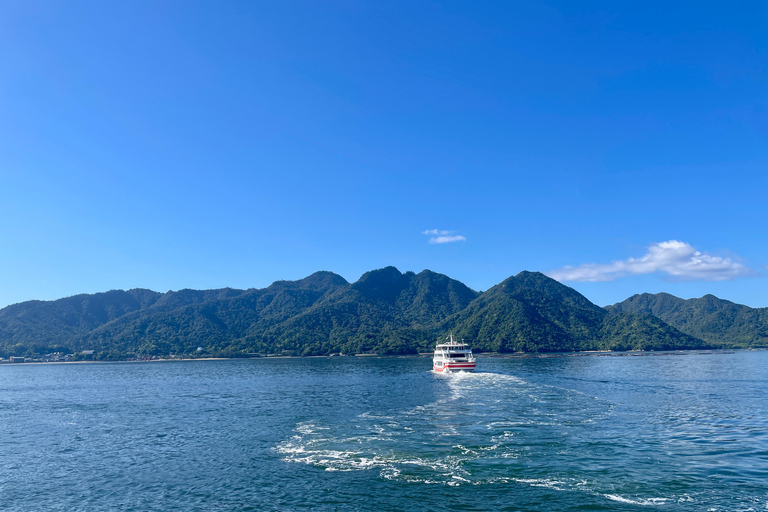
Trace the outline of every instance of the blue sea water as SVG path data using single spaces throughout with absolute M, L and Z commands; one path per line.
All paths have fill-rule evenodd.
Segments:
M 613 510 L 768 511 L 768 351 L 632 357 L 594 356 L 507 359 L 480 358 L 478 374 L 432 374 L 429 358 L 314 358 L 98 364 L 8 365 L 0 366 L 0 511 L 122 511 L 465 510 Z

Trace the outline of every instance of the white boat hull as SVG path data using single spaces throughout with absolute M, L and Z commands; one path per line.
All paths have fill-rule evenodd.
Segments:
M 439 367 L 433 363 L 433 367 L 434 371 L 439 372 L 458 372 L 456 371 L 472 372 L 475 370 L 476 364 L 475 362 L 460 362 L 455 363 L 448 363 L 441 367 Z

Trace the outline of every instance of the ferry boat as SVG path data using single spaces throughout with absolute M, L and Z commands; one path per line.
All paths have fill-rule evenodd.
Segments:
M 476 359 L 468 345 L 463 342 L 458 342 L 454 341 L 452 333 L 447 338 L 449 343 L 439 344 L 436 347 L 433 358 L 433 370 L 439 372 L 465 371 L 470 372 L 474 371 L 476 366 Z

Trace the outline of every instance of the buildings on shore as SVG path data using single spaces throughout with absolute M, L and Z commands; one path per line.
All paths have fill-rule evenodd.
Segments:
M 0 364 L 39 362 L 66 362 L 74 360 L 76 354 L 65 354 L 58 352 L 47 354 L 37 358 L 31 358 L 20 356 L 9 356 L 7 359 L 0 357 Z

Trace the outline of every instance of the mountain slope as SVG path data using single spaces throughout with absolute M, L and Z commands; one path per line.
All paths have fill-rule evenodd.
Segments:
M 89 295 L 83 294 L 52 301 L 30 301 L 9 306 L 0 310 L 0 344 L 7 346 L 37 346 L 42 347 L 67 345 L 73 338 L 84 335 L 96 328 L 128 313 L 145 309 L 156 303 L 163 294 L 143 289 L 134 289 L 129 291 L 117 290 Z
M 262 331 L 303 311 L 328 294 L 349 284 L 341 276 L 328 272 L 318 272 L 306 278 L 296 281 L 277 281 L 265 289 L 244 291 L 238 294 L 217 294 L 210 300 L 188 304 L 172 310 L 149 310 L 126 316 L 97 328 L 82 339 L 81 346 L 98 346 L 114 353 L 125 352 L 144 354 L 193 353 L 199 346 L 207 353 L 225 353 L 239 350 L 232 348 L 232 341 L 243 337 L 250 331 Z
M 461 283 L 444 275 L 425 270 L 418 274 L 411 272 L 401 273 L 393 266 L 365 273 L 357 282 L 338 290 L 306 311 L 262 333 L 252 332 L 245 344 L 256 350 L 288 350 L 307 355 L 335 352 L 354 353 L 368 352 L 387 353 L 412 353 L 429 348 L 436 335 L 436 328 L 439 321 L 465 308 L 479 294 Z
M 625 350 L 634 349 L 649 349 L 691 348 L 703 345 L 700 341 L 684 334 L 654 317 L 645 315 L 630 315 L 619 312 L 612 314 L 594 304 L 574 290 L 538 272 L 521 272 L 490 289 L 470 304 L 468 308 L 449 320 L 445 326 L 453 328 L 458 337 L 469 340 L 480 349 L 502 352 L 542 352 L 609 349 Z
M 717 347 L 680 331 L 655 316 L 622 312 L 610 312 L 604 318 L 600 328 L 599 341 L 592 349 L 621 351 L 628 350 L 678 350 L 712 348 Z
M 49 302 L 32 301 L 0 309 L 0 356 L 42 354 L 56 350 L 95 350 L 98 359 L 119 359 L 131 356 L 182 354 L 193 355 L 243 356 L 250 353 L 320 355 L 340 352 L 351 353 L 407 354 L 430 349 L 451 331 L 481 351 L 518 352 L 546 352 L 605 349 L 641 349 L 650 350 L 705 347 L 707 343 L 683 333 L 654 316 L 652 304 L 627 312 L 618 307 L 606 309 L 596 306 L 576 291 L 537 272 L 521 272 L 481 294 L 444 275 L 425 270 L 417 274 L 388 267 L 367 272 L 353 284 L 330 272 L 318 272 L 298 281 L 278 281 L 263 289 L 182 290 L 175 292 L 159 293 L 146 290 L 112 291 L 101 294 L 82 295 Z M 715 304 L 715 309 L 731 311 L 732 329 L 752 320 L 748 312 Z
M 666 293 L 652 294 L 646 293 L 632 296 L 624 301 L 608 307 L 609 311 L 635 313 L 653 315 L 684 332 L 713 344 L 728 347 L 768 347 L 768 308 L 752 308 L 708 295 L 698 298 L 685 300 Z

